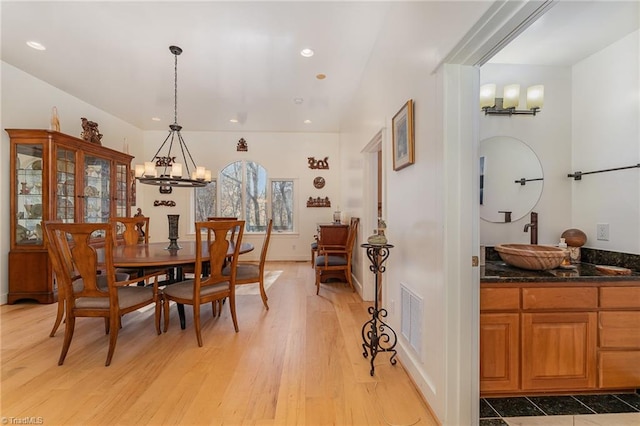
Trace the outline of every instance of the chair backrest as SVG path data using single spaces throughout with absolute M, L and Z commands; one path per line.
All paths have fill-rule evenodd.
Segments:
M 75 306 L 75 299 L 81 297 L 113 297 L 117 307 L 117 293 L 115 285 L 115 269 L 113 265 L 113 228 L 111 224 L 105 223 L 72 223 L 46 222 L 45 227 L 50 253 L 53 254 L 52 262 L 59 284 L 63 286 L 65 297 L 70 307 Z M 98 287 L 98 270 L 102 270 L 108 285 L 108 293 Z M 102 256 L 98 256 L 98 250 L 92 242 L 96 235 L 104 235 L 104 245 L 100 248 Z M 82 285 L 74 287 L 73 283 L 82 279 Z
M 270 218 L 268 221 L 266 233 L 265 238 L 263 242 L 262 248 L 260 256 L 260 269 L 264 268 L 264 266 L 266 259 L 269 244 L 272 230 L 273 226 L 273 219 Z
M 239 219 L 236 217 L 207 217 L 207 221 L 227 221 L 231 220 L 235 221 Z M 235 240 L 236 227 L 231 230 L 231 240 Z M 211 231 L 208 231 L 207 233 L 208 239 L 207 237 L 207 242 L 210 243 L 211 241 Z
M 355 240 L 356 240 L 357 232 L 359 224 L 359 218 L 354 218 L 352 217 L 350 222 L 349 231 L 349 235 L 348 233 L 346 248 L 350 256 L 354 248 Z
M 196 222 L 196 259 L 194 283 L 194 300 L 199 300 L 199 288 L 225 281 L 235 281 L 235 277 L 238 258 L 244 230 L 245 221 L 239 220 L 226 220 L 222 221 L 216 221 Z M 208 252 L 208 257 L 203 254 L 202 231 L 206 231 L 208 234 L 213 233 L 214 238 L 207 242 Z M 210 265 L 209 269 L 210 273 L 209 277 L 202 277 L 202 261 L 208 261 Z M 223 275 L 223 268 L 229 260 L 231 261 L 230 275 Z M 234 240 L 228 238 L 228 236 L 233 229 L 237 229 L 237 234 Z M 234 249 L 230 259 L 228 253 L 230 244 L 234 244 Z
M 121 217 L 110 219 L 113 227 L 113 240 L 114 244 L 118 245 L 118 237 L 122 236 L 122 240 L 125 245 L 134 245 L 141 242 L 148 243 L 149 241 L 149 217 L 139 216 L 135 217 Z

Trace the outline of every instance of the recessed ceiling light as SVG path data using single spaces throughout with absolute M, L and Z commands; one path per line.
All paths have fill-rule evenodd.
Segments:
M 151 121 L 155 121 L 158 122 L 162 120 L 158 117 L 152 117 L 151 119 L 153 120 Z
M 311 120 L 307 119 L 305 121 L 304 119 L 304 124 L 311 124 Z
M 304 100 L 303 98 L 297 97 L 293 99 L 294 103 L 297 104 L 302 104 Z
M 326 78 L 326 75 L 321 73 L 320 73 L 316 75 L 316 77 L 318 80 L 322 80 Z
M 308 48 L 305 48 L 301 50 L 300 54 L 304 57 L 311 57 L 314 55 L 314 51 L 312 49 Z
M 229 120 L 231 123 L 238 123 L 238 119 L 233 118 Z
M 36 41 L 27 41 L 26 44 L 30 47 L 37 50 L 42 50 L 40 51 L 46 50 L 46 47 L 40 43 Z

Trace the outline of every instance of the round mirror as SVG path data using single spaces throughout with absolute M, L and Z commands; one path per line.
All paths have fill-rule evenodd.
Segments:
M 543 185 L 543 173 L 542 166 L 537 156 L 529 146 L 516 138 L 505 136 L 496 136 L 481 141 L 479 146 L 480 166 L 480 217 L 484 220 L 491 222 L 506 222 L 517 221 L 529 213 L 537 203 L 542 193 Z

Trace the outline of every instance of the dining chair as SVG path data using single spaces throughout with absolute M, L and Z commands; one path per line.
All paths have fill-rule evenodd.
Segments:
M 320 285 L 323 275 L 343 274 L 346 281 L 354 292 L 355 290 L 352 282 L 351 271 L 352 256 L 357 234 L 357 230 L 359 225 L 359 218 L 352 218 L 349 227 L 346 245 L 342 246 L 336 245 L 323 245 L 321 236 L 318 243 L 318 252 L 315 263 L 315 282 L 317 290 L 315 294 L 319 294 Z
M 182 275 L 185 276 L 188 274 L 191 278 L 195 272 L 195 265 L 190 264 L 182 266 Z M 207 221 L 221 221 L 238 220 L 238 217 L 207 217 Z M 202 273 L 207 274 L 209 266 L 207 262 L 205 262 L 202 269 Z M 210 245 L 212 236 L 211 231 L 207 231 L 207 244 Z M 231 233 L 231 240 L 235 240 L 235 234 L 236 230 L 235 228 L 230 231 Z
M 109 347 L 105 367 L 110 365 L 115 349 L 122 316 L 150 304 L 155 304 L 155 323 L 157 335 L 161 333 L 160 326 L 161 303 L 156 278 L 153 286 L 145 287 L 129 286 L 132 282 L 137 282 L 141 277 L 131 280 L 117 282 L 115 268 L 113 264 L 113 229 L 110 223 L 73 223 L 45 222 L 45 229 L 49 243 L 48 247 L 54 271 L 65 300 L 65 332 L 62 349 L 58 364 L 63 365 L 74 334 L 76 317 L 105 317 L 105 330 L 109 337 Z M 104 234 L 104 243 L 98 248 L 92 240 L 95 234 Z
M 57 296 L 58 302 L 56 316 L 52 329 L 50 333 L 50 337 L 54 337 L 58 329 L 64 318 L 65 310 L 65 301 L 64 286 L 58 284 L 57 287 L 58 294 Z M 55 274 L 60 268 L 55 266 L 57 261 L 56 256 L 49 242 L 48 233 L 44 231 L 44 242 L 47 249 L 50 260 L 53 266 L 54 275 L 56 283 L 59 283 L 59 279 Z M 97 274 L 97 284 L 98 288 L 105 289 L 107 288 L 107 281 L 106 276 L 102 274 Z M 116 273 L 116 280 L 117 282 L 129 280 L 129 275 L 124 273 Z M 81 280 L 76 280 L 73 284 L 74 286 L 79 288 L 83 285 Z
M 164 332 L 168 330 L 170 315 L 170 301 L 185 305 L 192 305 L 193 309 L 194 324 L 198 345 L 202 347 L 200 311 L 201 305 L 212 302 L 212 315 L 216 316 L 215 303 L 228 297 L 231 315 L 236 333 L 238 329 L 236 312 L 235 295 L 236 268 L 243 234 L 245 220 L 226 221 L 216 221 L 196 222 L 196 259 L 194 275 L 193 279 L 183 281 L 166 287 L 163 292 L 164 324 Z M 226 273 L 223 269 L 228 256 L 227 252 L 231 243 L 229 235 L 234 228 L 238 229 L 230 266 Z M 203 232 L 212 232 L 214 237 L 207 245 L 208 253 L 203 252 Z M 210 265 L 209 274 L 204 277 L 202 273 L 203 264 L 206 260 Z
M 268 298 L 264 286 L 264 274 L 265 264 L 274 220 L 270 219 L 268 221 L 265 238 L 262 246 L 259 263 L 251 262 L 244 262 L 238 261 L 236 268 L 236 279 L 235 284 L 238 285 L 259 283 L 260 294 L 264 305 L 267 310 L 270 309 L 267 302 Z M 226 266 L 224 271 L 228 275 L 230 266 Z
M 149 244 L 149 236 L 150 218 L 143 216 L 135 216 L 133 217 L 118 217 L 110 219 L 113 229 L 112 233 L 114 246 L 122 244 L 128 246 L 140 244 Z M 116 268 L 116 273 L 128 274 L 131 279 L 146 275 L 164 274 L 166 277 L 168 270 L 161 268 Z M 142 285 L 146 285 L 145 280 L 140 280 L 138 284 Z

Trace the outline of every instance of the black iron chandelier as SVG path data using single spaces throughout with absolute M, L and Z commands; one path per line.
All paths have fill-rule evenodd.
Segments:
M 135 177 L 141 183 L 158 186 L 181 187 L 204 187 L 211 181 L 211 171 L 196 165 L 180 132 L 182 128 L 177 122 L 177 57 L 183 52 L 179 46 L 170 46 L 169 49 L 174 56 L 174 122 L 169 126 L 170 132 L 150 161 L 135 166 Z M 183 163 L 176 161 L 177 156 L 171 154 L 175 141 L 176 149 L 182 155 Z M 160 153 L 168 142 L 166 156 Z M 183 164 L 186 172 L 186 177 L 183 177 Z

